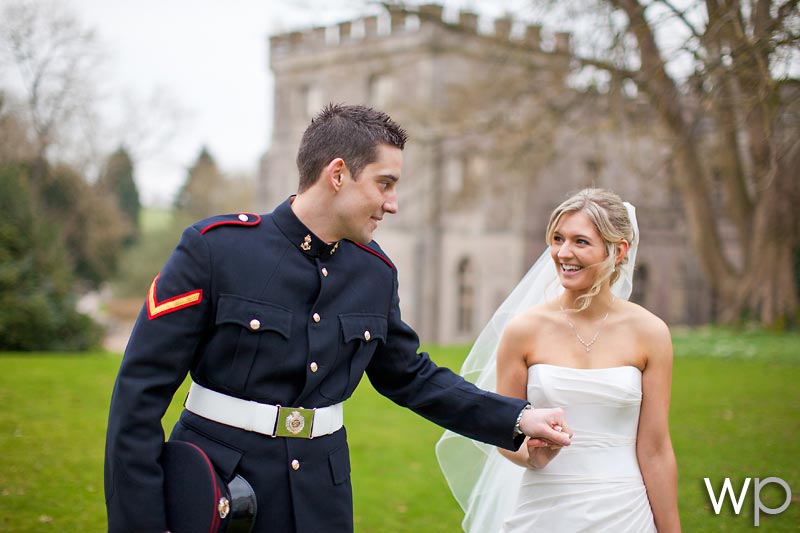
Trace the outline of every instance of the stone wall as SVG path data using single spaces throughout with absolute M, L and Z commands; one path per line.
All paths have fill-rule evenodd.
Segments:
M 658 122 L 638 98 L 626 97 L 623 91 L 578 93 L 567 85 L 569 35 L 543 36 L 539 28 L 505 19 L 484 22 L 475 13 L 459 12 L 457 26 L 443 19 L 441 6 L 427 5 L 411 16 L 399 12 L 270 37 L 270 63 L 275 79 L 275 120 L 270 151 L 264 156 L 257 198 L 265 212 L 296 191 L 295 156 L 299 140 L 312 115 L 329 102 L 364 103 L 388 112 L 410 132 L 399 193 L 400 213 L 386 219 L 375 237 L 398 266 L 402 313 L 427 342 L 470 342 L 544 248 L 543 234 L 550 211 L 570 193 L 586 186 L 608 187 L 638 206 L 642 237 L 636 299 L 671 324 L 706 322 L 712 316 L 711 297 L 688 244 L 679 202 L 671 183 L 668 146 L 660 139 Z M 522 95 L 512 101 L 503 96 L 508 83 L 524 83 Z

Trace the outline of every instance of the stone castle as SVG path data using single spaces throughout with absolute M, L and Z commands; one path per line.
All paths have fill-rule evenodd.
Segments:
M 387 112 L 410 132 L 399 195 L 399 213 L 385 219 L 375 237 L 399 269 L 402 316 L 426 342 L 470 342 L 543 250 L 545 226 L 551 210 L 571 193 L 587 186 L 608 187 L 636 206 L 641 235 L 633 298 L 672 325 L 704 323 L 714 318 L 714 298 L 689 244 L 679 197 L 673 186 L 668 146 L 660 139 L 658 120 L 629 88 L 611 81 L 605 86 L 574 89 L 568 55 L 570 35 L 545 36 L 536 25 L 525 26 L 506 18 L 493 20 L 489 29 L 475 13 L 459 12 L 457 24 L 444 19 L 440 5 L 423 5 L 414 16 L 400 11 L 270 37 L 270 59 L 275 81 L 273 139 L 262 161 L 257 204 L 266 213 L 297 189 L 295 157 L 300 138 L 311 117 L 328 102 L 364 103 Z

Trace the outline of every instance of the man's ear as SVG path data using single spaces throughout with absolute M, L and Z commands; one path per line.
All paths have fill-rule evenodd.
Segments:
M 343 180 L 343 174 L 346 172 L 347 168 L 342 158 L 335 158 L 328 163 L 323 171 L 324 176 L 323 177 L 330 186 L 337 192 L 341 188 Z

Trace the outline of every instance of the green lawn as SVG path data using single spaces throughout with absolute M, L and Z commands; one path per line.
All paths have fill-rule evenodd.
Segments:
M 740 516 L 733 515 L 729 500 L 721 516 L 715 517 L 702 479 L 709 476 L 717 491 L 724 477 L 731 477 L 738 493 L 744 478 L 782 477 L 796 493 L 788 510 L 779 515 L 761 514 L 761 532 L 797 530 L 800 523 L 800 462 L 797 455 L 800 450 L 800 336 L 755 332 L 742 334 L 713 330 L 675 335 L 676 354 L 672 411 L 672 433 L 679 466 L 681 515 L 684 531 L 749 531 L 753 526 L 753 481 Z M 114 354 L 75 356 L 55 354 L 25 355 L 7 354 L 0 356 L 0 512 L 0 531 L 103 531 L 105 526 L 102 474 L 103 443 L 109 397 L 120 358 Z M 347 406 L 346 417 L 352 453 L 356 532 L 460 532 L 461 512 L 451 496 L 436 463 L 433 448 L 442 430 L 377 395 L 365 381 Z M 433 359 L 441 364 L 458 368 L 467 348 L 432 348 Z M 765 506 L 776 507 L 783 501 L 783 493 L 771 485 L 760 494 Z M 164 424 L 170 427 L 177 416 L 181 402 L 175 402 Z

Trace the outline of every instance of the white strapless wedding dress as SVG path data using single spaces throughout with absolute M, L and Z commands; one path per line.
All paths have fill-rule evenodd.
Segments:
M 562 407 L 567 421 L 574 434 L 571 446 L 564 448 L 545 468 L 524 470 L 514 510 L 503 525 L 503 531 L 527 533 L 541 531 L 564 533 L 571 532 L 656 532 L 652 514 L 636 455 L 636 438 L 642 394 L 641 371 L 631 366 L 598 369 L 575 369 L 537 363 L 529 368 L 528 398 L 535 407 Z

